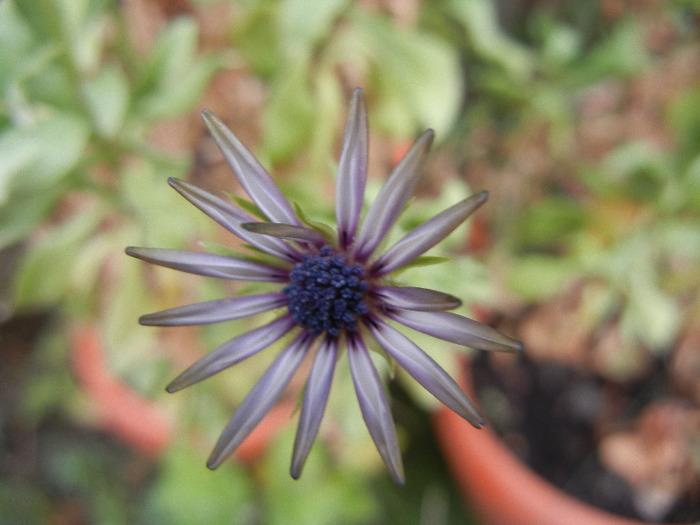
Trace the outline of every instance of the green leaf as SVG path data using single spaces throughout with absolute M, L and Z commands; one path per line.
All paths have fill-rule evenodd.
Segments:
M 74 272 L 77 259 L 81 254 L 81 249 L 99 223 L 103 215 L 99 210 L 89 209 L 77 214 L 67 222 L 54 228 L 36 245 L 32 246 L 21 263 L 16 276 L 14 295 L 16 305 L 23 309 L 42 307 L 55 304 L 68 297 L 70 291 L 76 288 L 76 281 L 84 278 Z
M 309 84 L 310 67 L 308 61 L 300 60 L 292 62 L 287 62 L 277 77 L 275 83 L 270 87 L 269 102 L 265 109 L 263 118 L 264 130 L 264 140 L 261 146 L 260 157 L 267 158 L 273 164 L 287 159 L 302 147 L 308 143 L 312 133 L 314 121 L 314 101 Z
M 410 31 L 399 28 L 387 19 L 368 15 L 355 10 L 352 17 L 354 24 L 350 35 L 352 39 L 345 44 L 360 53 L 373 65 L 373 78 L 376 82 L 376 92 L 381 96 L 381 103 L 376 106 L 373 116 L 375 122 L 399 135 L 414 135 L 416 128 L 433 128 L 438 135 L 446 134 L 457 116 L 464 94 L 461 69 L 457 49 L 431 34 L 416 30 Z
M 330 244 L 334 244 L 337 237 L 337 231 L 331 226 L 321 222 L 312 220 L 308 218 L 299 204 L 295 202 L 293 205 L 297 216 L 304 225 L 320 233 L 326 238 Z
M 468 1 L 452 0 L 449 4 L 450 10 L 454 17 L 465 26 L 470 45 L 478 55 L 499 65 L 512 76 L 513 80 L 519 83 L 527 81 L 533 73 L 534 63 L 531 51 L 509 38 L 500 27 L 498 20 L 495 3 L 488 0 L 472 0 Z
M 654 351 L 658 352 L 668 350 L 679 332 L 681 319 L 679 308 L 674 299 L 657 288 L 650 282 L 640 279 L 636 279 L 636 285 L 631 288 L 628 302 L 622 316 L 621 323 L 624 330 L 635 339 Z
M 209 80 L 215 71 L 221 64 L 218 58 L 197 56 L 198 27 L 195 21 L 188 17 L 179 17 L 169 24 L 158 37 L 153 51 L 142 72 L 135 95 L 136 110 L 143 119 L 156 120 L 176 116 L 190 109 L 202 94 Z
M 283 51 L 289 60 L 301 57 L 308 57 L 314 47 L 318 42 L 331 33 L 334 21 L 345 8 L 351 4 L 348 0 L 326 0 L 322 2 L 310 2 L 306 0 L 285 0 L 281 2 L 278 12 L 280 41 Z
M 15 0 L 12 2 L 3 2 L 13 4 L 24 19 L 32 28 L 38 37 L 59 40 L 62 32 L 61 15 L 60 7 L 59 3 L 53 0 Z
M 243 210 L 249 214 L 262 220 L 267 221 L 267 218 L 257 205 L 250 201 L 244 198 L 229 193 L 228 196 Z
M 302 523 L 306 525 L 319 525 L 372 523 L 376 512 L 376 502 L 369 487 L 367 476 L 346 467 L 342 468 L 332 463 L 320 440 L 314 445 L 300 479 L 294 480 L 278 472 L 289 463 L 289 456 L 293 441 L 293 433 L 291 428 L 273 443 L 262 466 L 267 480 L 263 494 L 266 512 L 266 524 L 271 525 L 285 525 L 291 523 Z
M 557 242 L 567 242 L 567 236 L 572 236 L 586 225 L 589 217 L 586 210 L 576 201 L 558 197 L 551 197 L 536 203 L 538 204 L 526 210 L 518 224 L 519 233 L 517 237 L 522 246 L 544 246 Z
M 57 114 L 32 126 L 10 129 L 0 137 L 0 157 L 4 160 L 0 165 L 0 206 L 11 197 L 34 195 L 38 192 L 50 190 L 71 169 L 78 163 L 84 154 L 88 139 L 89 129 L 83 120 L 68 114 Z
M 0 249 L 20 240 L 29 234 L 32 229 L 38 224 L 48 215 L 58 196 L 51 193 L 40 193 L 31 198 L 21 198 L 11 199 L 0 207 Z
M 542 255 L 529 255 L 517 258 L 509 271 L 508 280 L 508 285 L 511 290 L 528 300 L 537 301 L 550 297 L 561 290 L 576 277 L 577 273 L 576 265 L 570 259 L 563 259 Z
M 106 65 L 96 76 L 84 85 L 85 98 L 98 133 L 107 138 L 114 138 L 122 127 L 129 101 L 129 88 L 128 81 L 122 69 L 115 65 Z
M 197 452 L 180 445 L 172 448 L 161 461 L 158 475 L 146 499 L 143 524 L 154 524 L 189 525 L 196 523 L 211 525 L 229 525 L 233 523 L 248 523 L 254 520 L 251 515 L 251 504 L 255 499 L 252 481 L 241 466 L 229 461 L 213 472 L 206 468 Z
M 131 243 L 147 246 L 174 248 L 186 248 L 197 232 L 213 226 L 212 222 L 203 214 L 193 207 L 188 205 L 177 193 L 168 189 L 167 180 L 169 176 L 181 177 L 182 175 L 165 168 L 161 169 L 150 163 L 144 162 L 140 164 L 134 164 L 119 174 L 120 194 L 127 205 L 131 216 L 140 229 L 140 238 L 132 239 Z
M 396 271 L 403 271 L 412 268 L 422 267 L 435 265 L 444 263 L 450 261 L 451 259 L 447 257 L 433 256 L 420 256 L 411 262 L 400 268 Z

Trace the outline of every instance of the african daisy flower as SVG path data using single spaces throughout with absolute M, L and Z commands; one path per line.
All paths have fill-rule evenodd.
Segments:
M 261 257 L 236 257 L 190 251 L 127 247 L 127 254 L 154 264 L 194 274 L 227 279 L 268 282 L 273 290 L 268 293 L 228 298 L 174 308 L 140 317 L 140 324 L 155 326 L 201 325 L 242 318 L 277 309 L 280 314 L 269 323 L 231 339 L 188 368 L 168 385 L 166 390 L 172 393 L 209 377 L 249 357 L 288 335 L 291 341 L 250 391 L 225 427 L 206 465 L 214 470 L 242 443 L 282 394 L 307 354 L 316 351 L 304 391 L 291 462 L 291 476 L 298 479 L 315 438 L 326 406 L 337 359 L 345 349 L 362 416 L 376 447 L 396 484 L 404 482 L 403 468 L 394 425 L 383 384 L 371 359 L 366 341 L 373 337 L 392 359 L 435 397 L 478 429 L 484 421 L 471 400 L 435 361 L 393 326 L 394 322 L 454 344 L 486 350 L 520 351 L 520 343 L 471 319 L 447 311 L 461 305 L 459 299 L 439 291 L 396 284 L 391 276 L 442 240 L 487 200 L 487 192 L 478 193 L 452 206 L 412 230 L 383 252 L 376 252 L 407 203 L 433 139 L 433 131 L 425 131 L 397 165 L 361 221 L 367 166 L 368 144 L 367 116 L 362 89 L 354 90 L 338 168 L 336 195 L 337 238 L 303 222 L 263 167 L 228 128 L 207 109 L 202 117 L 244 190 L 267 220 L 262 222 L 231 203 L 183 181 L 171 178 L 170 185 L 191 203 L 254 249 Z

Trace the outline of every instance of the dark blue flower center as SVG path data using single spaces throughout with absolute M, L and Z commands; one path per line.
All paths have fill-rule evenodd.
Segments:
M 365 293 L 369 287 L 368 283 L 362 279 L 364 271 L 363 266 L 350 264 L 344 256 L 336 253 L 330 246 L 324 246 L 318 255 L 304 255 L 301 262 L 297 263 L 289 274 L 292 282 L 283 289 L 288 301 L 288 309 L 297 324 L 309 330 L 310 334 L 315 337 L 325 331 L 335 337 L 344 330 L 353 331 L 357 329 L 357 318 L 368 313 L 368 306 L 364 299 Z

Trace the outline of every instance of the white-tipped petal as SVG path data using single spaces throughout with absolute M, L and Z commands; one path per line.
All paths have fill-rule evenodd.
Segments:
M 429 356 L 405 336 L 391 327 L 382 323 L 375 325 L 369 325 L 370 330 L 380 344 L 395 361 L 419 383 L 439 400 L 478 429 L 484 424 L 484 420 L 476 407 L 451 377 Z
M 490 327 L 468 318 L 451 312 L 433 312 L 397 311 L 387 314 L 392 318 L 408 327 L 440 339 L 476 349 L 488 351 L 520 352 L 524 349 L 522 343 L 509 337 Z
M 213 469 L 217 468 L 243 441 L 253 430 L 277 401 L 283 392 L 302 361 L 312 341 L 305 334 L 301 334 L 271 365 L 242 402 L 220 436 L 207 462 L 208 468 Z
M 357 260 L 366 260 L 378 246 L 389 231 L 404 208 L 412 194 L 422 167 L 433 142 L 434 134 L 433 130 L 426 130 L 416 141 L 392 172 L 369 209 L 361 225 L 356 252 Z
M 168 183 L 191 203 L 215 221 L 232 233 L 252 246 L 262 251 L 289 261 L 294 261 L 298 259 L 296 252 L 286 243 L 279 239 L 252 235 L 241 226 L 242 223 L 254 222 L 255 219 L 229 202 L 187 182 L 170 177 Z
M 449 294 L 430 289 L 416 287 L 402 286 L 384 286 L 373 289 L 384 304 L 392 309 L 403 309 L 425 311 L 441 311 L 453 309 L 461 305 L 461 301 L 457 298 Z
M 294 446 L 290 473 L 292 478 L 297 479 L 300 475 L 318 431 L 326 406 L 332 382 L 338 351 L 338 344 L 337 339 L 326 338 L 318 351 L 306 384 Z
M 209 130 L 240 183 L 254 202 L 271 221 L 295 224 L 300 224 L 292 207 L 276 184 L 250 151 L 244 146 L 231 130 L 227 127 L 210 111 L 205 109 L 201 113 L 203 119 Z
M 394 424 L 382 383 L 365 346 L 359 339 L 350 338 L 348 342 L 348 355 L 351 372 L 358 400 L 364 420 L 377 449 L 395 483 L 404 485 L 404 471 Z
M 261 281 L 284 281 L 288 279 L 288 271 L 258 262 L 202 252 L 195 252 L 183 250 L 128 247 L 125 252 L 130 256 L 161 266 L 189 273 L 206 276 L 238 280 Z
M 209 324 L 247 317 L 283 306 L 287 301 L 284 293 L 267 294 L 227 298 L 178 307 L 142 316 L 139 320 L 140 324 L 147 326 L 184 326 Z
M 411 262 L 441 241 L 463 222 L 480 206 L 487 200 L 488 193 L 483 191 L 456 204 L 418 226 L 407 234 L 378 259 L 372 268 L 377 276 L 389 273 Z
M 232 339 L 210 352 L 204 357 L 196 362 L 167 385 L 166 392 L 173 393 L 210 377 L 266 348 L 289 332 L 296 325 L 291 316 L 285 315 L 268 324 L 242 334 Z
M 358 224 L 363 202 L 367 170 L 368 144 L 368 129 L 366 108 L 362 90 L 358 87 L 354 92 L 344 135 L 342 153 L 339 161 L 336 185 L 336 216 L 339 242 L 342 249 L 352 244 Z

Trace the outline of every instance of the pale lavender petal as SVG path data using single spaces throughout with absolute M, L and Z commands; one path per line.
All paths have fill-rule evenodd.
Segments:
M 295 250 L 282 240 L 278 239 L 253 235 L 241 227 L 242 223 L 254 222 L 255 219 L 229 202 L 187 182 L 170 177 L 169 184 L 192 204 L 229 231 L 252 246 L 266 253 L 291 261 L 297 261 L 299 257 Z
M 403 309 L 425 311 L 441 311 L 453 309 L 461 305 L 461 301 L 457 298 L 449 294 L 430 289 L 416 287 L 402 286 L 383 286 L 379 287 L 375 287 L 374 292 L 384 304 L 392 309 Z
M 433 130 L 426 130 L 416 141 L 392 172 L 368 210 L 361 227 L 356 252 L 357 259 L 363 261 L 367 259 L 378 246 L 389 231 L 402 211 L 412 194 L 422 167 L 433 142 L 434 134 Z
M 317 353 L 305 387 L 302 406 L 294 444 L 291 468 L 291 477 L 297 479 L 300 475 L 318 431 L 326 406 L 330 390 L 338 352 L 338 344 L 337 339 L 326 338 Z
M 300 223 L 290 204 L 267 172 L 260 164 L 254 156 L 226 126 L 210 111 L 205 109 L 201 113 L 203 119 L 209 130 L 240 183 L 251 198 L 264 214 L 272 221 L 295 224 Z
M 255 281 L 283 281 L 288 280 L 288 271 L 280 268 L 253 261 L 208 253 L 169 249 L 127 247 L 126 253 L 131 256 L 157 265 L 193 274 L 229 279 Z
M 382 383 L 365 346 L 358 338 L 349 338 L 348 345 L 348 355 L 351 372 L 363 418 L 378 451 L 388 469 L 393 480 L 398 484 L 404 484 L 404 472 L 394 424 Z
M 290 315 L 285 315 L 268 324 L 247 332 L 232 339 L 215 349 L 189 367 L 167 385 L 166 392 L 173 393 L 210 377 L 266 348 L 290 331 L 296 325 Z
M 283 239 L 287 239 L 312 243 L 321 246 L 329 243 L 322 234 L 315 230 L 301 226 L 279 223 L 255 222 L 248 222 L 241 225 L 247 231 L 260 235 L 269 236 Z
M 401 333 L 383 323 L 369 326 L 370 330 L 380 344 L 395 361 L 419 383 L 439 400 L 474 426 L 480 428 L 484 421 L 477 408 L 451 377 L 428 355 Z
M 351 245 L 359 222 L 363 201 L 367 170 L 368 144 L 368 131 L 367 116 L 364 97 L 361 89 L 357 88 L 354 92 L 345 131 L 341 156 L 339 161 L 336 185 L 336 216 L 340 248 L 345 248 Z
M 480 206 L 487 200 L 488 193 L 483 191 L 464 200 L 445 210 L 439 214 L 423 223 L 411 231 L 394 245 L 383 255 L 377 260 L 373 267 L 376 276 L 380 276 L 391 272 L 409 263 L 441 241 L 463 222 Z
M 142 316 L 139 320 L 140 324 L 147 326 L 184 326 L 209 324 L 247 317 L 283 306 L 287 303 L 286 294 L 281 293 L 266 294 L 227 298 L 178 307 Z
M 273 363 L 259 380 L 240 405 L 226 426 L 215 446 L 207 462 L 208 468 L 213 469 L 217 468 L 243 441 L 253 430 L 277 401 L 285 389 L 301 363 L 312 341 L 306 334 L 302 333 Z
M 406 310 L 402 311 L 398 310 L 387 314 L 392 318 L 408 327 L 440 339 L 461 345 L 481 350 L 512 352 L 519 352 L 523 350 L 523 344 L 509 337 L 490 327 L 473 320 L 451 312 L 419 312 Z

